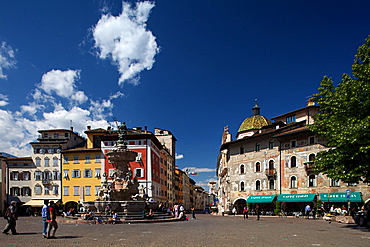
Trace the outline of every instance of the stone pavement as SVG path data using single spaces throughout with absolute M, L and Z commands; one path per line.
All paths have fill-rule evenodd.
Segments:
M 334 222 L 330 223 L 322 220 L 309 220 L 297 218 L 261 217 L 261 221 L 257 221 L 255 216 L 251 216 L 248 220 L 243 220 L 242 216 L 226 216 L 198 214 L 196 220 L 155 223 L 105 225 L 73 224 L 60 223 L 57 235 L 58 239 L 43 239 L 41 234 L 42 222 L 40 217 L 21 217 L 17 223 L 17 229 L 21 235 L 0 235 L 0 246 L 76 246 L 195 246 L 362 246 L 370 246 L 370 231 L 366 228 L 361 228 L 354 225 Z M 3 220 L 3 227 L 7 222 Z

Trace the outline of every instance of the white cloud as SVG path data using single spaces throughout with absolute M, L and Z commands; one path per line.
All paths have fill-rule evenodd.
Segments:
M 159 48 L 156 42 L 155 37 L 151 32 L 146 29 L 146 23 L 149 17 L 150 11 L 154 7 L 154 3 L 147 1 L 136 3 L 136 8 L 133 8 L 130 3 L 123 2 L 122 13 L 118 16 L 113 16 L 110 14 L 104 14 L 92 30 L 93 37 L 99 58 L 104 59 L 111 59 L 114 64 L 117 65 L 120 76 L 118 83 L 122 85 L 125 81 L 135 85 L 139 83 L 138 78 L 138 74 L 142 71 L 151 69 L 155 61 L 154 57 L 159 52 Z
M 213 168 L 206 168 L 190 167 L 186 167 L 181 170 L 187 170 L 187 168 L 190 172 L 201 173 L 215 172 L 217 170 Z
M 5 106 L 9 104 L 8 100 L 9 100 L 7 95 L 0 94 L 0 106 Z
M 177 160 L 182 159 L 185 157 L 181 154 L 177 154 L 176 152 L 175 159 Z
M 15 66 L 17 62 L 15 59 L 15 53 L 11 46 L 7 45 L 6 42 L 3 41 L 1 44 L 0 49 L 0 79 L 7 79 L 7 76 L 4 74 L 3 69 L 8 69 L 15 68 Z
M 86 95 L 82 91 L 78 91 L 76 88 L 75 82 L 80 79 L 80 70 L 68 70 L 64 71 L 58 70 L 51 70 L 42 76 L 41 82 L 38 86 L 38 90 L 39 89 L 43 90 L 46 94 L 51 95 L 54 93 L 58 96 L 67 99 L 69 99 L 79 104 L 84 103 L 88 99 Z M 39 93 L 37 96 L 41 96 Z

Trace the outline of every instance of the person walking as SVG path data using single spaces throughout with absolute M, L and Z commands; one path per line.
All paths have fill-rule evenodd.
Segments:
M 49 209 L 50 220 L 48 225 L 47 238 L 50 239 L 56 239 L 55 233 L 58 228 L 58 225 L 56 219 L 57 213 L 57 209 L 56 209 L 54 201 L 50 201 L 48 211 Z M 53 232 L 51 236 L 50 235 L 50 234 L 53 229 Z
M 8 222 L 2 233 L 8 235 L 8 232 L 11 231 L 13 235 L 17 235 L 19 234 L 16 230 L 16 220 L 18 220 L 18 217 L 16 203 L 15 201 L 12 201 L 10 205 L 7 209 L 5 213 L 5 215 L 7 218 L 7 222 Z
M 192 218 L 192 219 L 196 219 L 195 213 L 195 209 L 193 205 L 191 208 Z
M 44 204 L 41 211 L 42 216 L 43 228 L 42 232 L 43 238 L 47 238 L 47 233 L 48 225 L 49 221 L 47 220 L 50 220 L 50 216 L 48 211 L 49 205 L 48 207 L 49 201 L 50 200 L 44 200 Z
M 307 204 L 305 208 L 305 211 L 306 219 L 309 219 L 309 215 L 311 211 L 311 208 L 309 204 Z
M 234 215 L 234 217 L 236 217 L 237 211 L 236 207 L 233 207 L 232 212 Z
M 225 211 L 224 206 L 222 206 L 221 211 L 223 217 L 225 213 Z
M 248 212 L 249 210 L 247 206 L 246 205 L 243 209 L 243 215 L 244 219 L 248 219 Z
M 258 204 L 255 209 L 255 211 L 257 215 L 257 220 L 260 220 L 260 208 Z

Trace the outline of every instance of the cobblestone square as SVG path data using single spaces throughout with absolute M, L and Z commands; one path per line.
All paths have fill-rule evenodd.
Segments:
M 243 216 L 226 216 L 197 214 L 197 219 L 188 221 L 157 223 L 144 223 L 109 225 L 72 224 L 60 223 L 57 233 L 57 239 L 43 239 L 41 233 L 42 223 L 40 217 L 21 217 L 17 223 L 17 229 L 21 235 L 14 236 L 1 234 L 0 246 L 117 246 L 363 246 L 370 246 L 370 233 L 368 228 L 360 228 L 352 224 L 343 224 L 335 222 L 330 223 L 322 220 L 309 220 L 298 218 L 261 217 L 261 221 L 257 221 L 255 216 L 251 216 L 248 220 L 243 220 Z M 2 226 L 5 226 L 5 219 Z

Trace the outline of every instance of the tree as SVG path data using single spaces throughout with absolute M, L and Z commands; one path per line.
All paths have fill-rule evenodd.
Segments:
M 327 151 L 321 152 L 316 156 L 315 163 L 316 169 L 333 179 L 351 183 L 357 182 L 361 180 L 370 182 L 370 34 L 365 43 L 358 48 L 352 67 L 353 78 L 347 74 L 343 74 L 341 81 L 336 88 L 334 85 L 332 79 L 325 76 L 321 82 L 318 93 L 314 94 L 314 101 L 320 105 L 320 112 L 314 116 L 314 123 L 309 127 L 314 133 L 327 141 L 327 145 L 332 148 Z

